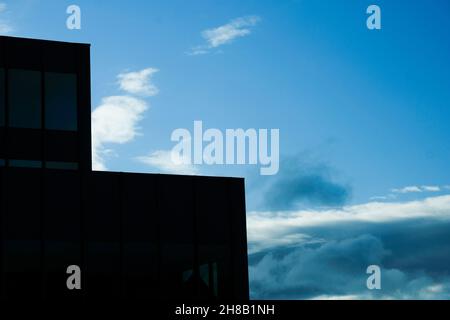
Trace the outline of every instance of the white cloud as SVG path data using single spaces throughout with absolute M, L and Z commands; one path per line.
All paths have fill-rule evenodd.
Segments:
M 407 186 L 407 187 L 392 189 L 391 191 L 395 193 L 404 193 L 402 194 L 409 193 L 418 193 L 423 191 L 417 186 Z
M 339 295 L 341 296 L 335 295 L 337 296 L 329 295 L 321 295 L 319 296 L 313 297 L 311 300 L 352 300 L 363 300 L 364 298 L 363 296 L 359 295 Z
M 423 191 L 430 192 L 437 192 L 441 191 L 441 188 L 438 186 L 423 186 L 421 187 Z
M 388 200 L 388 197 L 386 196 L 374 196 L 369 198 L 371 199 L 369 200 L 375 200 L 373 201 L 380 200 Z
M 8 24 L 1 21 L 0 22 L 0 34 L 10 34 L 13 30 L 13 28 L 9 25 Z
M 241 37 L 248 36 L 251 32 L 250 27 L 255 26 L 260 20 L 260 18 L 256 16 L 249 16 L 247 17 L 243 17 L 232 20 L 231 22 L 222 26 L 215 28 L 206 30 L 201 33 L 203 37 L 208 43 L 211 48 L 215 48 L 222 45 L 230 43 L 235 39 Z
M 450 190 L 450 186 L 446 185 L 442 186 L 432 185 L 424 185 L 420 186 L 408 186 L 401 188 L 396 188 L 389 190 L 393 193 L 383 196 L 374 196 L 369 198 L 370 201 L 384 201 L 397 199 L 399 195 L 406 194 L 416 193 L 439 192 L 446 190 Z
M 431 192 L 437 192 L 441 191 L 441 188 L 438 186 L 407 186 L 407 187 L 392 189 L 391 191 L 395 193 L 399 193 L 403 194 L 412 193 Z
M 148 97 L 157 95 L 159 91 L 158 89 L 151 81 L 154 74 L 160 70 L 153 68 L 147 68 L 136 72 L 122 73 L 118 75 L 118 83 L 120 88 L 128 93 Z
M 251 29 L 255 26 L 260 22 L 261 18 L 257 16 L 247 16 L 241 17 L 231 20 L 229 23 L 215 28 L 204 30 L 201 34 L 207 44 L 194 47 L 187 53 L 190 55 L 197 55 L 209 53 L 211 49 L 217 48 L 220 46 L 231 43 L 236 39 L 250 35 L 252 31 Z
M 108 151 L 103 145 L 111 143 L 123 144 L 133 140 L 138 133 L 139 129 L 137 125 L 142 118 L 144 113 L 148 108 L 146 101 L 129 96 L 111 96 L 102 99 L 102 104 L 92 112 L 92 134 L 93 166 L 93 170 L 107 170 L 104 161 L 104 156 Z
M 187 52 L 188 55 L 192 55 L 193 56 L 197 55 L 201 55 L 209 53 L 209 48 L 207 46 L 201 45 L 203 46 L 198 46 L 191 48 L 189 52 Z
M 370 197 L 370 199 L 368 200 L 375 201 L 380 201 L 393 200 L 397 198 L 397 195 L 393 194 L 388 194 L 390 195 L 382 196 L 376 196 Z
M 146 156 L 142 156 L 135 158 L 139 161 L 154 168 L 162 171 L 166 173 L 192 175 L 198 173 L 197 167 L 189 164 L 183 164 L 181 160 L 182 159 L 172 158 L 172 156 L 179 157 L 179 154 L 175 153 L 173 155 L 171 151 L 163 150 L 158 150 Z
M 5 3 L 0 3 L 0 13 L 4 12 L 5 11 L 7 7 Z
M 441 219 L 446 220 L 450 220 L 450 195 L 432 197 L 416 201 L 393 203 L 371 202 L 364 204 L 347 206 L 340 209 L 318 210 L 305 210 L 288 212 L 284 211 L 278 212 L 259 212 L 257 211 L 248 213 L 247 218 L 249 246 L 250 253 L 258 251 L 269 246 L 275 246 L 271 243 L 276 239 L 275 244 L 284 241 L 289 241 L 288 237 L 294 233 L 299 233 L 298 228 L 305 228 L 331 225 L 339 223 L 358 222 L 370 222 L 377 223 L 397 221 L 418 218 Z
M 132 141 L 139 133 L 138 123 L 143 117 L 144 112 L 148 110 L 149 106 L 145 100 L 129 95 L 118 95 L 103 98 L 100 105 L 92 113 L 92 166 L 94 170 L 106 170 L 105 157 L 113 153 L 113 151 L 105 147 L 106 144 L 123 144 Z M 151 81 L 152 75 L 159 70 L 151 67 L 136 72 L 122 73 L 117 76 L 119 88 L 128 93 L 148 97 L 158 94 L 158 88 Z

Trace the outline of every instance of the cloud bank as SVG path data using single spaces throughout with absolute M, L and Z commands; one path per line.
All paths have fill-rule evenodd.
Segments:
M 256 299 L 450 299 L 450 280 L 448 268 L 450 261 L 450 194 L 414 201 L 399 203 L 385 203 L 373 202 L 360 205 L 346 206 L 340 209 L 326 210 L 306 210 L 285 212 L 250 212 L 247 219 L 248 225 L 250 277 L 251 283 L 251 297 Z M 379 265 L 382 269 L 382 290 L 371 291 L 366 288 L 366 267 L 373 264 Z
M 448 299 L 450 295 L 450 278 L 444 274 L 438 275 L 428 274 L 422 270 L 408 270 L 404 271 L 394 267 L 382 267 L 381 290 L 371 291 L 366 288 L 367 275 L 365 271 L 368 265 L 376 264 L 381 266 L 388 265 L 390 260 L 398 254 L 388 251 L 382 241 L 378 238 L 369 234 L 365 234 L 342 240 L 332 240 L 320 246 L 314 247 L 303 246 L 284 251 L 277 251 L 266 254 L 257 262 L 250 266 L 251 293 L 252 299 L 318 299 L 322 300 L 339 299 Z M 401 254 L 400 259 L 414 259 L 413 250 L 408 250 L 407 255 Z

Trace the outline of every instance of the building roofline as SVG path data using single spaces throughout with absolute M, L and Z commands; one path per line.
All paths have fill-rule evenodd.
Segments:
M 92 170 L 92 173 L 96 174 L 100 174 L 109 175 L 107 174 L 116 175 L 132 175 L 155 176 L 161 176 L 168 177 L 166 176 L 176 177 L 187 178 L 202 179 L 207 179 L 228 180 L 233 180 L 244 181 L 245 179 L 244 177 L 234 176 L 225 176 L 203 175 L 198 175 L 176 174 L 167 173 L 149 172 L 138 172 L 116 171 L 100 171 Z
M 92 45 L 89 43 L 83 43 L 71 42 L 54 40 L 42 39 L 30 38 L 24 37 L 8 36 L 4 35 L 0 35 L 0 39 L 15 39 L 20 40 L 33 41 L 45 43 L 54 44 L 76 45 L 81 46 L 86 46 L 90 47 Z

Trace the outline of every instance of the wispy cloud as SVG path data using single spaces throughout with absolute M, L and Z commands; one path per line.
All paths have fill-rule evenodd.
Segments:
M 246 17 L 241 17 L 233 20 L 229 23 L 219 27 L 203 31 L 202 34 L 203 38 L 207 41 L 210 47 L 215 48 L 225 44 L 231 43 L 235 39 L 241 37 L 248 36 L 251 32 L 251 27 L 255 26 L 261 19 L 257 16 L 248 16 Z
M 391 190 L 392 192 L 397 193 L 404 193 L 402 194 L 409 193 L 418 193 L 423 191 L 417 186 L 406 186 L 408 187 L 399 188 L 395 188 Z
M 111 96 L 103 98 L 100 105 L 92 112 L 92 142 L 93 170 L 106 170 L 105 157 L 112 152 L 106 146 L 109 144 L 123 144 L 132 141 L 139 133 L 139 128 L 138 124 L 143 118 L 143 114 L 148 110 L 149 106 L 148 102 L 140 98 L 135 97 L 129 94 L 134 94 L 144 96 L 155 96 L 159 91 L 151 81 L 151 75 L 155 73 L 158 69 L 148 68 L 140 71 L 127 73 L 122 73 L 117 76 L 119 87 L 128 94 L 124 95 Z
M 0 2 L 0 34 L 9 34 L 13 32 L 13 28 L 12 26 L 7 19 L 4 18 L 3 15 L 6 11 L 7 10 L 7 6 L 6 3 Z
M 395 188 L 390 190 L 391 193 L 386 195 L 380 196 L 376 196 L 370 197 L 370 201 L 385 201 L 394 200 L 398 198 L 402 195 L 415 194 L 432 193 L 443 192 L 447 190 L 450 190 L 450 186 L 428 185 L 413 185 L 400 188 Z
M 373 201 L 381 201 L 392 200 L 397 198 L 397 195 L 393 194 L 388 194 L 390 195 L 382 196 L 376 196 L 370 197 L 370 200 Z
M 173 153 L 169 150 L 159 150 L 145 156 L 138 157 L 135 159 L 149 166 L 165 173 L 193 175 L 198 173 L 197 167 L 187 164 L 183 164 L 180 157 L 179 159 L 172 157 L 179 157 L 179 153 Z
M 437 192 L 441 191 L 441 188 L 438 186 L 405 186 L 407 187 L 400 188 L 396 188 L 391 190 L 391 192 L 395 193 L 399 193 L 403 194 L 412 193 L 431 192 Z
M 120 89 L 121 89 L 131 94 L 143 96 L 153 96 L 157 95 L 159 91 L 157 87 L 152 83 L 152 76 L 159 70 L 154 68 L 147 68 L 136 72 L 122 73 L 118 75 L 118 82 Z
M 440 192 L 441 190 L 442 189 L 438 186 L 423 186 L 421 187 L 423 191 L 430 192 Z
M 187 53 L 190 55 L 196 55 L 207 54 L 213 49 L 217 48 L 223 45 L 232 43 L 235 39 L 247 36 L 251 34 L 252 28 L 258 24 L 261 20 L 261 18 L 257 16 L 254 15 L 250 16 L 246 16 L 237 18 L 232 20 L 228 23 L 224 25 L 215 28 L 204 30 L 201 34 L 203 38 L 206 42 L 206 44 L 194 47 Z

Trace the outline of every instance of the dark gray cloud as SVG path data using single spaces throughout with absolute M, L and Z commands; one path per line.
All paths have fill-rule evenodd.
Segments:
M 267 298 L 288 299 L 309 298 L 322 295 L 344 295 L 354 291 L 349 289 L 365 286 L 365 269 L 368 265 L 380 263 L 385 251 L 380 241 L 372 236 L 364 235 L 356 238 L 339 241 L 331 241 L 315 248 L 307 247 L 300 247 L 289 250 L 271 252 L 264 255 L 260 261 L 250 267 L 252 298 L 267 299 Z
M 296 157 L 288 158 L 281 161 L 279 174 L 273 177 L 264 193 L 263 207 L 267 210 L 291 210 L 296 209 L 303 205 L 314 206 L 342 206 L 348 201 L 351 192 L 349 186 L 338 182 L 334 181 L 332 175 L 332 169 L 326 165 L 312 165 L 305 161 L 300 155 Z
M 301 156 L 282 160 L 278 176 L 256 179 L 250 187 L 251 203 L 255 202 L 257 190 L 260 201 L 257 206 L 252 206 L 247 216 L 249 244 L 249 266 L 251 297 L 255 299 L 307 299 L 326 298 L 381 299 L 450 299 L 450 196 L 441 196 L 406 202 L 374 202 L 358 205 L 346 205 L 351 194 L 350 186 L 338 180 L 332 168 L 327 165 L 311 165 L 312 161 L 304 161 L 309 158 Z M 374 264 L 380 266 L 382 271 L 382 290 L 369 290 L 366 286 L 367 277 L 366 268 Z
M 450 222 L 430 218 L 380 223 L 367 223 L 353 222 L 289 231 L 307 234 L 313 238 L 322 239 L 322 243 L 311 245 L 301 244 L 289 247 L 277 247 L 250 255 L 250 274 L 252 299 L 300 299 L 344 297 L 364 299 L 450 299 Z M 366 267 L 373 264 L 379 265 L 382 269 L 382 290 L 371 291 L 366 288 Z

